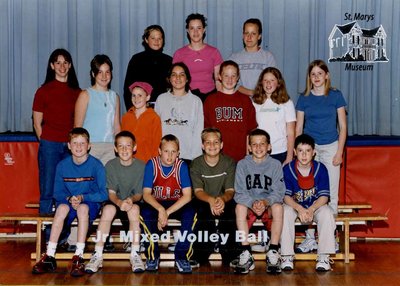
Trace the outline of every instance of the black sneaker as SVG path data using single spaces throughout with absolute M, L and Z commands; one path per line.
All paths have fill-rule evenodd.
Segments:
M 277 274 L 281 273 L 281 257 L 278 251 L 270 249 L 267 253 L 266 259 L 267 261 L 267 270 L 266 268 L 267 273 L 273 274 Z
M 74 255 L 72 258 L 72 264 L 71 268 L 70 275 L 74 277 L 79 277 L 85 275 L 85 267 L 82 256 Z
M 32 270 L 32 273 L 35 274 L 40 274 L 44 273 L 53 272 L 56 270 L 57 266 L 55 258 L 46 254 L 44 254 L 40 260 L 35 264 Z
M 103 251 L 106 252 L 113 252 L 115 251 L 115 247 L 112 242 L 111 242 L 107 240 L 104 245 L 104 247 Z

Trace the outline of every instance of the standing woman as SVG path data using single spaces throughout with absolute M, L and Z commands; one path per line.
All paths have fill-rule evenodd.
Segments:
M 75 103 L 80 91 L 79 85 L 70 53 L 64 49 L 55 49 L 49 57 L 47 69 L 46 78 L 43 84 L 36 92 L 33 104 L 33 122 L 36 135 L 40 141 L 38 155 L 39 171 L 40 199 L 39 214 L 51 214 L 53 206 L 53 191 L 56 165 L 69 154 L 67 144 L 69 131 L 73 128 L 74 112 Z
M 321 60 L 316 60 L 310 63 L 307 73 L 306 88 L 304 92 L 300 96 L 296 105 L 297 115 L 296 136 L 305 133 L 313 137 L 316 143 L 316 160 L 321 162 L 327 167 L 329 176 L 330 186 L 330 205 L 336 215 L 337 214 L 338 202 L 338 195 L 340 175 L 340 168 L 343 158 L 343 154 L 347 133 L 346 113 L 345 109 L 346 103 L 342 93 L 338 90 L 331 87 L 330 74 L 327 66 L 325 62 Z
M 204 41 L 206 34 L 206 18 L 201 14 L 190 14 L 186 19 L 186 26 L 187 36 L 190 43 L 176 51 L 173 57 L 173 63 L 180 62 L 184 62 L 189 69 L 192 79 L 190 86 L 192 93 L 196 94 L 204 102 L 207 96 L 212 93 L 217 89 L 220 90 L 220 82 L 218 81 L 219 73 L 219 67 L 223 60 L 221 55 L 217 48 L 207 44 Z
M 107 55 L 96 55 L 92 60 L 90 65 L 91 69 L 90 74 L 92 86 L 82 91 L 79 96 L 75 106 L 75 127 L 83 127 L 88 130 L 91 138 L 91 155 L 101 160 L 104 166 L 110 160 L 115 157 L 114 150 L 114 137 L 120 130 L 120 104 L 119 97 L 116 92 L 110 89 L 111 85 L 113 65 L 111 61 Z
M 132 56 L 128 65 L 124 85 L 124 99 L 127 112 L 132 106 L 131 93 L 128 86 L 135 82 L 147 82 L 153 87 L 153 91 L 149 103 L 154 104 L 159 94 L 163 93 L 167 91 L 167 84 L 166 79 L 172 63 L 172 57 L 163 53 L 165 35 L 162 27 L 158 25 L 149 25 L 144 31 L 142 38 L 142 45 L 144 46 L 145 50 Z
M 256 111 L 256 116 L 258 127 L 268 132 L 270 136 L 271 144 L 272 148 L 271 153 L 271 157 L 277 159 L 284 165 L 290 162 L 293 158 L 296 116 L 294 105 L 287 92 L 284 79 L 280 71 L 274 67 L 268 67 L 262 71 L 259 77 L 252 100 Z

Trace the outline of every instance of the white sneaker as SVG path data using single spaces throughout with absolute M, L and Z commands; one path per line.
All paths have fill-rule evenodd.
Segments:
M 299 244 L 295 250 L 296 253 L 309 253 L 313 251 L 318 249 L 318 245 L 315 239 L 315 238 L 306 237 L 303 241 L 303 242 Z
M 244 250 L 239 256 L 238 264 L 236 266 L 234 270 L 236 274 L 246 274 L 250 271 L 255 269 L 254 259 L 250 252 L 248 250 Z
M 132 267 L 132 271 L 135 273 L 141 273 L 145 271 L 145 267 L 143 262 L 140 256 L 141 255 L 136 254 L 132 256 L 130 256 L 130 262 Z
M 99 269 L 100 268 L 102 268 L 103 257 L 101 256 L 97 256 L 96 252 L 92 254 L 92 255 L 89 262 L 86 264 L 85 268 L 85 272 L 92 274 L 92 273 L 96 273 Z
M 267 272 L 270 273 L 280 273 L 281 271 L 281 257 L 278 251 L 270 249 L 267 253 Z
M 173 252 L 175 251 L 176 243 L 172 243 L 168 244 L 168 251 Z
M 294 256 L 292 255 L 284 255 L 282 256 L 281 257 L 281 269 L 287 271 L 293 270 L 294 269 L 294 265 L 293 260 L 294 262 Z
M 316 262 L 317 260 L 316 266 L 316 270 L 319 271 L 327 271 L 331 270 L 331 264 L 335 263 L 330 259 L 329 254 L 319 254 L 317 257 Z
M 340 249 L 339 242 L 336 241 L 335 244 L 335 252 L 338 253 L 340 252 Z

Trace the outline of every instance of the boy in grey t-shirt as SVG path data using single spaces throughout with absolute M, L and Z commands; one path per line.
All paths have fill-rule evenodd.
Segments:
M 283 209 L 282 204 L 286 189 L 285 188 L 281 163 L 268 155 L 271 147 L 269 134 L 265 131 L 260 129 L 255 129 L 249 133 L 249 151 L 252 153 L 238 162 L 235 177 L 235 194 L 234 199 L 237 203 L 236 210 L 236 217 L 238 232 L 237 236 L 240 240 L 242 245 L 242 252 L 239 257 L 239 260 L 235 268 L 235 273 L 245 274 L 255 268 L 254 259 L 250 253 L 249 236 L 249 229 L 247 221 L 248 212 L 254 213 L 257 217 L 261 217 L 265 212 L 272 213 L 271 239 L 269 249 L 267 253 L 267 273 L 281 273 L 280 263 L 279 244 L 283 221 Z
M 107 187 L 109 195 L 109 200 L 103 208 L 101 217 L 97 233 L 97 241 L 95 247 L 95 251 L 85 269 L 87 273 L 95 273 L 102 267 L 103 257 L 102 257 L 105 241 L 110 232 L 111 224 L 115 217 L 119 217 L 122 222 L 129 222 L 129 230 L 132 234 L 133 239 L 130 260 L 133 272 L 136 273 L 144 272 L 144 265 L 139 254 L 140 233 L 141 233 L 139 220 L 140 216 L 140 208 L 138 204 L 142 198 L 143 191 L 142 188 L 145 164 L 141 161 L 133 157 L 133 154 L 136 150 L 136 141 L 134 135 L 128 131 L 122 131 L 115 136 L 115 145 L 114 150 L 118 153 L 118 157 L 109 161 L 106 165 Z

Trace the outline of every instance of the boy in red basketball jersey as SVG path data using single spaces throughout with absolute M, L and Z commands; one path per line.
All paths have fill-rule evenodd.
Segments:
M 181 222 L 180 234 L 182 239 L 178 239 L 175 249 L 175 265 L 180 273 L 191 273 L 192 269 L 188 259 L 191 255 L 192 250 L 192 246 L 187 237 L 193 232 L 194 224 L 194 219 L 196 214 L 191 202 L 192 194 L 191 183 L 187 164 L 182 160 L 178 158 L 179 154 L 179 140 L 173 135 L 169 134 L 162 137 L 159 152 L 159 156 L 153 158 L 147 162 L 145 169 L 143 188 L 143 198 L 145 203 L 141 210 L 141 212 L 144 222 L 143 227 L 148 241 L 144 242 L 146 250 L 146 271 L 158 271 L 160 253 L 158 246 L 157 233 L 162 232 L 168 223 L 168 219 L 172 217 L 179 219 Z

